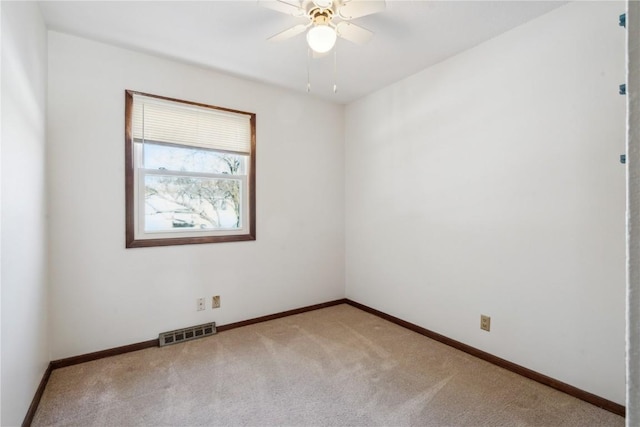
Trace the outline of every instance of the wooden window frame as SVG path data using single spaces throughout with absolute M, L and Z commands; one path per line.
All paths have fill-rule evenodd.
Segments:
M 256 240 L 256 114 L 227 108 L 161 96 L 130 90 L 125 90 L 125 209 L 126 213 L 125 224 L 125 234 L 126 248 L 166 246 L 196 244 L 247 241 Z M 249 167 L 247 174 L 249 196 L 248 233 L 228 235 L 210 236 L 177 237 L 136 239 L 135 230 L 135 194 L 134 190 L 135 180 L 134 148 L 133 133 L 133 95 L 140 95 L 199 107 L 246 115 L 250 116 L 251 148 L 248 161 Z

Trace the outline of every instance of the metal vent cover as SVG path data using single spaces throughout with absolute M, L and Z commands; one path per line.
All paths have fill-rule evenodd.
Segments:
M 164 346 L 174 344 L 199 338 L 212 335 L 217 333 L 215 322 L 204 324 L 162 333 L 159 334 L 159 346 Z

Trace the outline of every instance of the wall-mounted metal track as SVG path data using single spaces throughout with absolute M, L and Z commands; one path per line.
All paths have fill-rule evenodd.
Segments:
M 626 30 L 626 13 L 624 13 L 619 16 L 619 26 L 624 27 Z M 619 94 L 622 95 L 626 95 L 626 84 L 621 84 L 619 87 Z M 622 164 L 626 164 L 626 154 L 621 154 L 620 157 L 620 163 Z

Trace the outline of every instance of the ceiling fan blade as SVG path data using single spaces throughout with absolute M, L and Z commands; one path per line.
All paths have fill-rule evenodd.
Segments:
M 288 39 L 302 33 L 307 29 L 310 24 L 299 24 L 295 26 L 274 35 L 267 39 L 269 41 L 280 41 Z
M 336 31 L 338 36 L 342 38 L 357 44 L 364 44 L 368 42 L 373 36 L 373 32 L 366 29 L 350 22 L 342 21 L 336 27 Z
M 342 19 L 349 20 L 380 12 L 385 10 L 386 6 L 385 0 L 351 0 L 345 2 L 338 10 L 338 14 Z
M 264 7 L 286 14 L 294 16 L 306 16 L 306 10 L 302 9 L 300 1 L 292 0 L 258 0 L 258 4 Z

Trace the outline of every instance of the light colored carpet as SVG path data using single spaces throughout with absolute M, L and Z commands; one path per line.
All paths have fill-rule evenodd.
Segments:
M 211 337 L 161 348 L 153 348 L 55 370 L 52 374 L 33 422 L 34 426 L 56 425 L 155 426 L 239 425 L 248 426 L 409 426 L 624 426 L 623 418 L 481 360 L 347 305 L 328 308 L 223 332 Z

